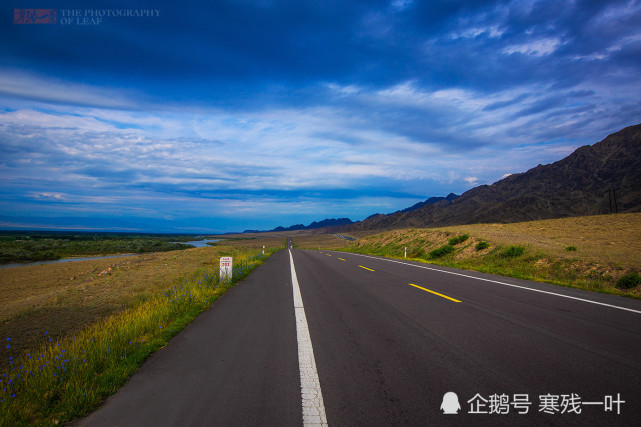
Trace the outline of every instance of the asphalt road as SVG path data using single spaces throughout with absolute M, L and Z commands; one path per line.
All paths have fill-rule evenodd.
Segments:
M 310 370 L 299 366 L 300 317 L 295 312 L 291 284 L 298 281 L 327 421 L 330 425 L 358 426 L 363 425 L 638 425 L 641 418 L 641 301 L 466 271 L 339 252 L 296 250 L 283 250 L 272 257 L 151 358 L 133 378 L 99 410 L 78 424 L 91 426 L 196 425 L 286 426 L 303 424 L 300 372 Z M 292 280 L 290 258 L 294 260 L 296 281 Z M 303 406 L 310 391 L 303 389 Z

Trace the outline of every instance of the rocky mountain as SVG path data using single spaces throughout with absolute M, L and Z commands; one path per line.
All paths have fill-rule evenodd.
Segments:
M 414 205 L 405 209 L 401 210 L 395 213 L 403 213 L 412 211 L 417 210 L 427 205 L 431 204 L 435 204 L 444 200 L 450 202 L 459 197 L 459 196 L 451 192 L 448 196 L 444 197 L 432 197 L 422 202 L 417 203 Z
M 371 215 L 361 222 L 364 222 L 374 218 L 382 219 L 389 216 L 397 214 L 409 212 L 413 211 L 418 210 L 427 205 L 440 203 L 442 205 L 446 205 L 453 200 L 461 196 L 451 193 L 445 197 L 437 196 L 431 197 L 424 201 L 419 202 L 412 206 L 395 212 L 391 214 L 386 214 L 376 213 Z M 359 222 L 353 223 L 358 225 Z
M 576 216 L 603 214 L 614 212 L 641 212 L 641 124 L 626 128 L 609 136 L 596 144 L 581 147 L 565 158 L 552 164 L 538 166 L 524 173 L 511 175 L 493 184 L 476 187 L 455 198 L 411 208 L 388 215 L 374 215 L 361 222 L 340 228 L 344 230 L 359 230 L 410 227 L 428 227 L 476 223 L 503 223 Z

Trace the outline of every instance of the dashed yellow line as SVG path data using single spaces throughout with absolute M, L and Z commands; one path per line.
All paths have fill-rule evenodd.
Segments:
M 461 301 L 450 297 L 439 293 L 410 283 L 409 285 L 425 291 L 436 295 L 455 302 L 461 302 Z
M 358 266 L 360 267 L 367 270 L 371 271 L 375 271 L 375 270 L 365 267 L 361 265 Z
M 345 259 L 341 258 L 336 258 L 342 261 L 347 261 Z
M 331 255 L 329 254 L 324 254 L 326 255 L 331 257 Z

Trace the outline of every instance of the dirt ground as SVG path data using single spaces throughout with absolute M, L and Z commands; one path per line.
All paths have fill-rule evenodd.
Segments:
M 170 288 L 182 277 L 187 277 L 200 268 L 213 268 L 218 265 L 219 259 L 230 247 L 217 246 L 141 255 L 128 257 L 49 264 L 0 269 L 0 340 L 4 343 L 0 348 L 0 372 L 8 367 L 9 357 L 14 356 L 29 348 L 33 348 L 51 338 L 72 334 L 87 324 L 131 306 L 155 292 Z

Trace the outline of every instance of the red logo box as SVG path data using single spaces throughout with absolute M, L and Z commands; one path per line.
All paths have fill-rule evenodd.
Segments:
M 14 17 L 13 24 L 57 24 L 57 9 L 14 9 Z

